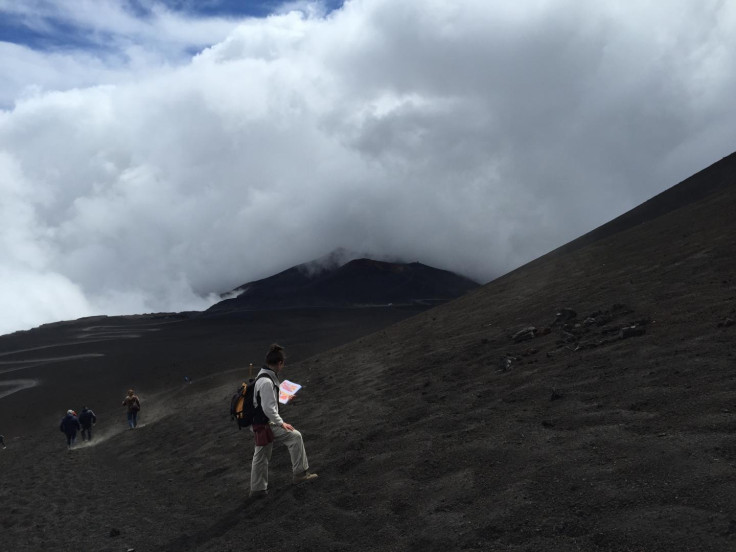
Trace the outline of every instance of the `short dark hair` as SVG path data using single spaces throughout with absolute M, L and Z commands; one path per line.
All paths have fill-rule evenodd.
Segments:
M 286 357 L 283 347 L 275 343 L 270 346 L 269 351 L 266 356 L 266 364 L 269 366 L 274 366 L 281 362 L 285 361 Z

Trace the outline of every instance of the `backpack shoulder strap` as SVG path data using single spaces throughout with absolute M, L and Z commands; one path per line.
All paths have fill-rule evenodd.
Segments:
M 268 378 L 271 382 L 275 389 L 278 391 L 279 387 L 275 384 L 268 374 L 264 373 L 265 374 L 261 374 L 255 379 L 256 383 L 259 379 L 264 378 Z M 255 381 L 254 384 L 254 393 L 255 397 L 258 402 L 259 406 L 260 404 L 260 394 L 255 392 Z
M 257 381 L 263 378 L 267 378 L 270 379 L 270 377 L 269 375 L 264 373 L 257 376 L 253 384 L 255 388 L 255 386 Z
M 253 382 L 254 392 L 255 394 L 255 388 L 257 381 L 263 378 L 267 378 L 270 379 L 270 377 L 269 375 L 264 373 L 257 376 Z

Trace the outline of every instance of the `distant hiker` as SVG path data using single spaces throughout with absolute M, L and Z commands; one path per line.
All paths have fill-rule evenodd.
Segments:
M 130 430 L 134 429 L 137 425 L 137 416 L 140 409 L 140 401 L 137 395 L 135 394 L 133 389 L 129 389 L 126 396 L 123 401 L 122 404 L 127 407 L 127 418 Z
M 190 384 L 192 383 L 192 381 L 190 377 L 186 376 L 184 376 L 184 379 L 185 383 Z
M 74 410 L 68 410 L 64 418 L 62 419 L 59 427 L 61 432 L 65 433 L 67 440 L 67 446 L 69 451 L 75 443 L 77 431 L 81 429 L 81 425 Z
M 96 423 L 97 419 L 95 413 L 90 409 L 86 406 L 84 406 L 78 417 L 82 430 L 81 429 L 82 440 L 91 440 L 92 436 L 92 426 Z
M 279 391 L 280 381 L 277 376 L 284 368 L 286 359 L 283 347 L 273 343 L 266 357 L 266 365 L 260 371 L 258 376 L 264 375 L 268 377 L 257 377 L 255 385 L 253 403 L 256 408 L 252 430 L 255 437 L 255 448 L 252 463 L 250 497 L 263 498 L 268 494 L 268 467 L 272 452 L 273 443 L 283 444 L 288 448 L 291 459 L 294 484 L 316 479 L 317 475 L 308 471 L 309 466 L 301 433 L 282 419 L 279 413 Z
M 2 435 L 0 435 L 0 444 L 4 450 L 6 447 L 4 441 L 4 436 Z

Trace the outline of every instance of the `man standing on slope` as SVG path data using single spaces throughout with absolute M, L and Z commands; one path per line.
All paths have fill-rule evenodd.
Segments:
M 134 429 L 137 425 L 137 417 L 141 407 L 139 398 L 135 393 L 133 389 L 129 389 L 126 396 L 121 404 L 127 408 L 127 420 L 129 425 L 129 429 Z
M 253 404 L 256 409 L 252 428 L 256 442 L 252 464 L 250 497 L 263 498 L 268 494 L 268 467 L 272 452 L 273 443 L 284 444 L 288 448 L 291 458 L 294 484 L 314 480 L 318 475 L 308 471 L 309 467 L 301 433 L 291 425 L 283 421 L 279 413 L 279 391 L 280 381 L 277 376 L 284 368 L 286 359 L 283 347 L 273 343 L 266 357 L 266 365 L 260 371 L 256 379 L 253 398 Z
M 92 426 L 96 423 L 97 419 L 95 413 L 90 409 L 86 406 L 84 406 L 78 417 L 82 429 L 81 432 L 83 442 L 85 439 L 91 441 L 92 435 Z
M 61 421 L 59 428 L 61 432 L 65 433 L 67 440 L 67 444 L 68 450 L 71 450 L 75 443 L 77 431 L 81 429 L 81 426 L 77 417 L 76 412 L 70 409 L 67 412 L 65 417 Z

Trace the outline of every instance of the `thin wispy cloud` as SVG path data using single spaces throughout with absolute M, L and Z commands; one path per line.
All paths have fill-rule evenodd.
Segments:
M 736 149 L 733 106 L 736 7 L 724 2 L 639 3 L 551 1 L 532 2 L 352 0 L 342 6 L 301 3 L 273 7 L 267 17 L 213 10 L 206 15 L 155 2 L 109 2 L 97 13 L 87 3 L 35 2 L 22 11 L 0 0 L 0 14 L 23 21 L 40 36 L 60 21 L 77 33 L 100 38 L 45 48 L 32 41 L 0 42 L 0 194 L 2 201 L 0 224 L 0 313 L 0 332 L 90 314 L 204 309 L 217 293 L 322 255 L 337 247 L 439 266 L 486 281 L 594 228 Z

